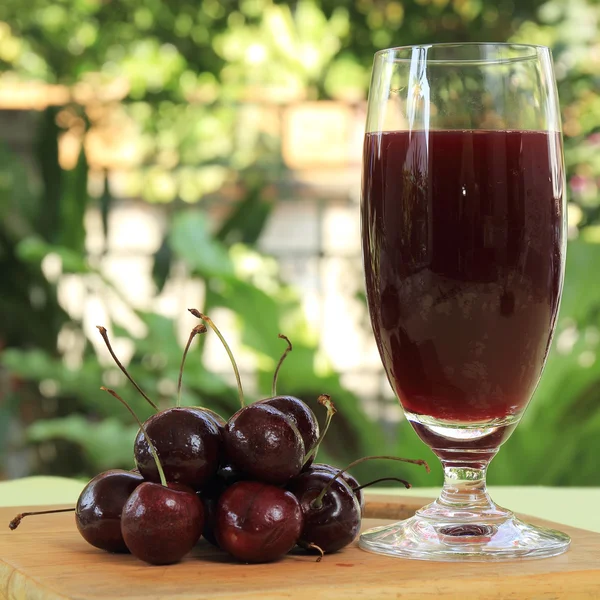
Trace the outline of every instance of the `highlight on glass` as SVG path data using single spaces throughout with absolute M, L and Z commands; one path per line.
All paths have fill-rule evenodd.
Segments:
M 361 536 L 360 546 L 370 551 L 411 558 L 437 560 L 490 560 L 552 556 L 565 551 L 571 540 L 565 534 L 524 523 L 507 510 L 495 504 L 486 491 L 485 474 L 491 460 L 518 424 L 541 376 L 554 331 L 563 284 L 566 244 L 565 189 L 560 116 L 551 53 L 545 46 L 473 44 L 435 44 L 382 50 L 375 55 L 369 98 L 364 152 L 361 215 L 364 266 L 370 317 L 379 352 L 389 380 L 414 430 L 441 460 L 446 478 L 440 497 L 406 521 L 368 531 Z

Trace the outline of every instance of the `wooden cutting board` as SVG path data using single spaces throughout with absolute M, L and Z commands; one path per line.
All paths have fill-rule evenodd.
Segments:
M 600 598 L 600 534 L 563 526 L 558 527 L 572 536 L 572 547 L 566 554 L 549 559 L 467 564 L 414 561 L 385 557 L 364 552 L 353 546 L 316 563 L 314 557 L 303 554 L 290 555 L 278 563 L 263 565 L 240 565 L 203 543 L 183 563 L 166 567 L 150 567 L 130 556 L 106 554 L 86 544 L 77 532 L 72 513 L 27 518 L 16 531 L 9 531 L 7 525 L 18 509 L 0 509 L 0 600 L 89 600 L 94 599 L 127 600 L 271 600 L 276 598 L 314 600 L 444 599 L 517 600 L 566 599 L 571 600 Z M 412 514 L 426 499 L 373 495 L 368 499 L 366 527 L 384 524 Z M 540 524 L 550 524 L 534 519 L 530 520 Z

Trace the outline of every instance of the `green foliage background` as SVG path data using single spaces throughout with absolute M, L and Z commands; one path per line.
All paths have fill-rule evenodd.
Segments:
M 554 52 L 563 112 L 571 221 L 566 285 L 554 347 L 536 397 L 519 428 L 495 460 L 489 476 L 493 484 L 600 485 L 596 456 L 600 450 L 600 362 L 597 357 L 600 334 L 600 245 L 600 95 L 600 4 L 594 0 L 501 0 L 492 4 L 481 0 L 350 1 L 190 0 L 4 0 L 0 6 L 0 86 L 28 80 L 67 85 L 77 90 L 125 89 L 106 101 L 137 125 L 139 164 L 129 194 L 163 206 L 170 223 L 153 265 L 157 294 L 169 282 L 176 264 L 205 286 L 204 312 L 225 306 L 235 314 L 244 346 L 258 360 L 258 389 L 268 392 L 272 369 L 283 347 L 276 334 L 283 329 L 294 341 L 294 351 L 281 374 L 279 388 L 313 403 L 319 393 L 330 393 L 341 410 L 321 457 L 341 464 L 364 454 L 391 452 L 407 456 L 433 458 L 404 422 L 395 432 L 369 420 L 356 396 L 342 386 L 339 377 L 318 352 L 318 338 L 301 316 L 299 296 L 282 281 L 270 257 L 259 255 L 254 247 L 274 206 L 266 187 L 285 176 L 278 140 L 258 130 L 251 100 L 260 89 L 276 103 L 295 98 L 358 101 L 366 96 L 373 52 L 383 47 L 434 41 L 517 41 L 550 45 Z M 44 277 L 41 265 L 49 254 L 60 258 L 62 273 L 81 276 L 90 292 L 129 304 L 103 272 L 103 256 L 86 252 L 83 217 L 88 206 L 99 206 L 106 237 L 114 201 L 107 182 L 98 197 L 88 196 L 88 163 L 83 149 L 73 169 L 65 171 L 58 162 L 58 140 L 64 128 L 58 113 L 65 110 L 82 124 L 85 136 L 91 125 L 89 112 L 76 92 L 63 106 L 52 106 L 36 115 L 36 177 L 32 177 L 21 159 L 0 145 L 0 334 L 2 370 L 0 389 L 0 454 L 6 459 L 23 448 L 9 430 L 25 423 L 31 472 L 84 476 L 109 467 L 130 466 L 134 425 L 120 406 L 101 395 L 99 384 L 125 385 L 114 368 L 102 368 L 80 322 L 68 315 L 57 300 L 56 282 Z M 176 380 L 182 348 L 171 321 L 130 307 L 149 332 L 141 338 L 115 316 L 110 324 L 114 336 L 135 340 L 135 351 L 129 368 L 141 386 L 164 406 L 173 401 L 173 389 L 164 382 Z M 203 341 L 189 354 L 184 402 L 206 405 L 228 415 L 238 406 L 235 389 L 203 366 Z M 208 198 L 224 184 L 239 183 L 246 194 L 218 230 L 213 232 L 202 210 Z M 56 349 L 61 330 L 81 341 L 81 355 L 75 367 Z M 409 469 L 403 474 L 417 484 L 434 484 L 438 479 Z M 260 266 L 260 277 L 239 267 L 248 255 Z M 150 413 L 143 401 L 130 392 L 127 396 L 142 417 Z M 390 466 L 369 466 L 357 475 L 390 473 Z

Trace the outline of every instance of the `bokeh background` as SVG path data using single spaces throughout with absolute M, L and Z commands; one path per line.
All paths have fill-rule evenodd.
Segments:
M 339 409 L 320 458 L 341 465 L 363 455 L 383 452 L 430 459 L 436 470 L 429 477 L 417 469 L 375 462 L 356 470 L 360 476 L 404 475 L 417 485 L 435 485 L 441 480 L 436 461 L 405 421 L 385 379 L 372 338 L 363 291 L 358 212 L 361 148 L 372 53 L 384 47 L 436 41 L 516 41 L 553 47 L 563 113 L 569 201 L 569 244 L 567 275 L 559 325 L 545 375 L 522 422 L 493 463 L 489 479 L 494 484 L 600 485 L 600 346 L 600 3 L 592 0 L 416 0 L 412 1 L 248 0 L 2 0 L 0 14 L 0 480 L 44 473 L 84 478 L 109 467 L 132 467 L 132 441 L 137 428 L 123 407 L 98 389 L 104 383 L 120 390 L 142 418 L 151 412 L 113 364 L 94 325 L 106 325 L 116 350 L 145 391 L 163 407 L 172 406 L 183 345 L 196 322 L 185 310 L 192 305 L 211 315 L 235 349 L 249 400 L 269 395 L 272 372 L 285 344 L 276 336 L 281 330 L 295 345 L 281 372 L 278 391 L 302 397 L 323 417 L 315 397 L 329 392 Z M 209 406 L 228 417 L 239 405 L 231 367 L 216 337 L 209 332 L 191 347 L 184 379 L 184 403 Z

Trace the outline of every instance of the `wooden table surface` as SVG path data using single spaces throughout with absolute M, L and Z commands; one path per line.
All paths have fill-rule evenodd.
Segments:
M 276 563 L 261 565 L 241 565 L 203 542 L 181 564 L 164 567 L 150 567 L 131 556 L 107 554 L 86 544 L 77 532 L 71 513 L 25 519 L 16 532 L 0 527 L 0 600 L 91 600 L 95 599 L 168 600 L 241 599 L 250 600 L 283 598 L 309 600 L 387 600 L 394 598 L 510 600 L 577 599 L 600 598 L 600 534 L 561 526 L 573 538 L 572 547 L 566 554 L 548 559 L 466 564 L 414 561 L 385 557 L 364 552 L 353 546 L 316 563 L 314 557 L 300 553 L 291 555 Z M 368 497 L 368 514 L 384 518 L 364 520 L 365 527 L 382 524 L 408 516 L 426 500 L 377 495 Z M 3 508 L 0 512 L 0 523 L 7 523 L 19 509 Z

